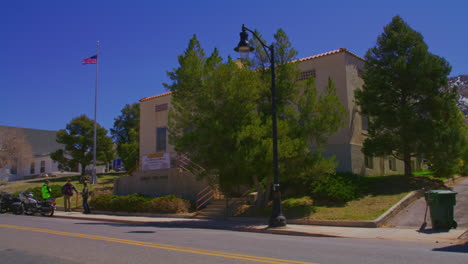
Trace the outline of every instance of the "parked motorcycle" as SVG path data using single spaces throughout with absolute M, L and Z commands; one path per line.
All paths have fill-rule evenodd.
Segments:
M 5 213 L 9 211 L 13 213 L 18 215 L 23 213 L 23 206 L 21 201 L 19 197 L 15 197 L 10 193 L 5 191 L 1 193 L 0 198 L 0 213 Z
M 39 200 L 35 199 L 33 193 L 31 192 L 27 192 L 29 193 L 22 192 L 19 196 L 20 199 L 24 210 L 24 214 L 29 215 L 33 215 L 37 213 L 39 213 L 44 216 L 53 216 L 54 213 L 56 209 L 56 205 L 55 198 L 49 198 L 45 200 Z

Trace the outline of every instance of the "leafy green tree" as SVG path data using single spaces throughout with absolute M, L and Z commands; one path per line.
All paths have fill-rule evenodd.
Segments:
M 110 129 L 111 134 L 113 138 L 117 145 L 117 152 L 127 170 L 131 169 L 136 165 L 139 158 L 139 128 L 140 114 L 139 103 L 135 103 L 130 105 L 127 103 L 121 111 L 121 115 L 114 119 L 114 127 Z
M 208 58 L 194 35 L 185 53 L 179 56 L 179 67 L 168 73 L 173 83 L 164 85 L 173 92 L 169 122 L 170 140 L 178 152 L 186 153 L 192 160 L 218 176 L 219 183 L 223 192 L 230 193 L 236 186 L 248 184 L 255 187 L 259 195 L 259 205 L 264 205 L 269 199 L 273 177 L 272 164 L 271 80 L 269 76 L 269 69 L 265 68 L 260 59 L 246 62 L 240 64 L 229 59 L 224 64 L 216 49 Z M 280 155 L 280 170 L 285 173 L 281 175 L 282 180 L 306 177 L 312 171 L 321 172 L 333 170 L 335 164 L 324 158 L 317 152 L 312 152 L 311 147 L 318 149 L 330 135 L 343 125 L 344 107 L 339 103 L 334 86 L 331 81 L 326 89 L 319 93 L 313 79 L 298 82 L 299 72 L 297 65 L 291 62 L 295 55 L 284 32 L 279 30 L 275 37 L 280 62 L 277 73 L 278 101 L 278 147 Z M 320 167 L 318 162 L 327 161 Z
M 82 115 L 71 120 L 69 124 L 66 125 L 66 129 L 62 129 L 57 132 L 57 142 L 65 145 L 65 150 L 58 150 L 51 154 L 51 158 L 59 163 L 59 168 L 63 169 L 77 167 L 75 166 L 81 165 L 82 176 L 84 175 L 86 166 L 92 164 L 93 156 L 94 120 L 89 119 L 86 115 Z M 112 159 L 112 155 L 113 151 L 112 146 L 112 139 L 107 136 L 107 130 L 97 124 L 97 129 L 96 138 L 97 136 L 96 156 L 96 160 L 104 163 Z
M 430 169 L 440 176 L 451 176 L 459 172 L 461 163 L 462 165 L 467 147 L 467 129 L 464 123 L 465 117 L 456 105 L 455 97 L 453 95 L 452 99 L 447 99 L 446 103 L 445 112 L 440 120 L 433 122 L 434 131 L 431 137 L 432 140 L 427 144 L 425 157 L 429 160 Z
M 405 175 L 411 175 L 411 157 L 422 155 L 432 159 L 433 164 L 438 152 L 444 148 L 443 143 L 434 141 L 447 137 L 450 133 L 442 130 L 456 130 L 460 127 L 458 119 L 452 120 L 458 115 L 452 106 L 453 102 L 454 90 L 448 88 L 447 76 L 452 70 L 446 60 L 429 52 L 421 34 L 415 31 L 398 16 L 395 16 L 389 24 L 384 28 L 384 32 L 378 37 L 376 46 L 368 50 L 365 56 L 366 62 L 364 68 L 363 78 L 365 83 L 362 89 L 355 92 L 356 103 L 360 106 L 362 114 L 368 117 L 369 121 L 368 134 L 363 147 L 363 151 L 366 155 L 373 156 L 391 155 L 404 162 Z

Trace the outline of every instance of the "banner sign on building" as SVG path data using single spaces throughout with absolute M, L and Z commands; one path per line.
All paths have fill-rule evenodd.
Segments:
M 149 155 L 144 155 L 142 158 L 142 170 L 145 171 L 157 170 L 168 169 L 170 168 L 170 153 L 166 152 L 156 152 L 158 153 L 147 154 Z

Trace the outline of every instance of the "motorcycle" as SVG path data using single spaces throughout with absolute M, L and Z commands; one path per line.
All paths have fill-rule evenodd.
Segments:
M 35 199 L 33 193 L 31 192 L 26 193 L 22 192 L 19 196 L 20 199 L 24 210 L 24 214 L 29 215 L 33 215 L 37 213 L 39 213 L 43 216 L 53 216 L 54 213 L 56 209 L 56 201 L 55 203 L 56 198 L 50 198 L 43 200 L 38 201 L 40 200 Z
M 23 213 L 23 208 L 22 203 L 19 197 L 15 197 L 10 193 L 5 191 L 1 193 L 0 198 L 0 213 L 5 213 L 9 211 L 15 214 L 19 215 Z

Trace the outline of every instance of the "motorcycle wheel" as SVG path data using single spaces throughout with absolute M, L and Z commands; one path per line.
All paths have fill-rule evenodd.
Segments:
M 21 206 L 18 207 L 13 210 L 13 213 L 16 215 L 20 215 L 24 213 L 24 209 L 22 204 Z
M 41 213 L 42 216 L 46 216 L 50 217 L 54 215 L 54 213 L 55 209 L 52 207 L 51 207 L 49 212 L 45 212 Z
M 24 214 L 29 216 L 34 215 L 34 212 L 30 211 L 31 210 L 25 209 L 23 207 Z

